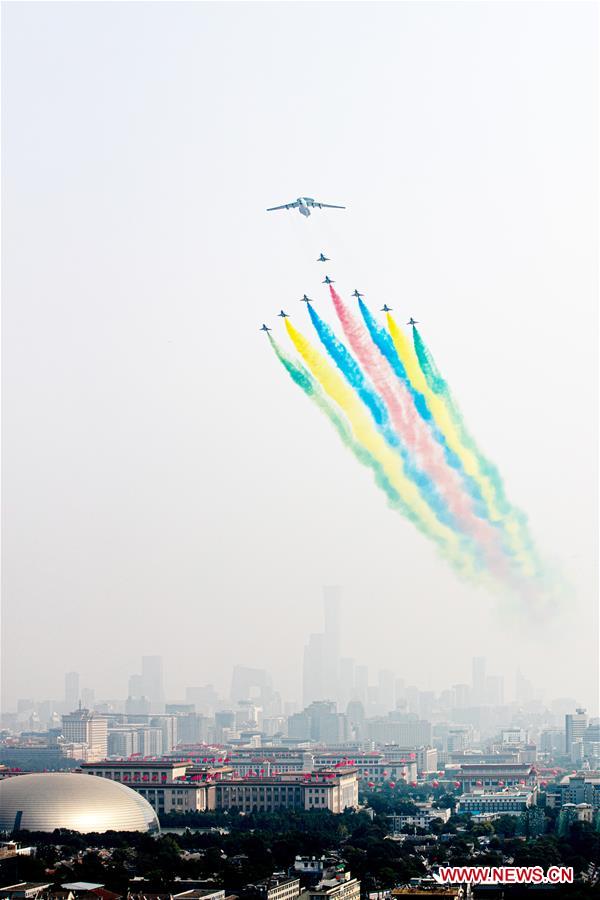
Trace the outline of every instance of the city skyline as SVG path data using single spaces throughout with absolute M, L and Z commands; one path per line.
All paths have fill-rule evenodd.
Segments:
M 141 674 L 133 673 L 126 678 L 124 693 L 111 695 L 97 685 L 90 686 L 85 676 L 75 670 L 64 673 L 63 701 L 68 712 L 78 706 L 92 706 L 96 698 L 101 702 L 127 699 L 133 702 L 142 699 L 148 702 L 148 713 L 162 711 L 166 703 L 184 702 L 206 704 L 206 691 L 213 690 L 212 706 L 254 698 L 257 703 L 270 702 L 275 690 L 283 712 L 283 703 L 302 709 L 314 701 L 334 701 L 339 712 L 345 712 L 349 702 L 360 701 L 366 709 L 374 705 L 389 711 L 397 708 L 400 697 L 410 709 L 409 695 L 425 694 L 441 697 L 451 691 L 455 707 L 500 706 L 510 703 L 552 702 L 567 697 L 572 707 L 583 706 L 596 715 L 596 707 L 585 698 L 570 694 L 568 690 L 552 695 L 516 667 L 511 674 L 494 671 L 485 656 L 474 656 L 463 665 L 464 679 L 440 683 L 436 688 L 418 683 L 400 670 L 367 666 L 361 659 L 345 655 L 343 636 L 343 595 L 340 585 L 322 587 L 322 631 L 308 634 L 303 648 L 302 663 L 297 675 L 296 695 L 283 695 L 268 668 L 231 663 L 229 682 L 198 678 L 197 683 L 170 687 L 162 655 L 145 655 L 141 657 Z M 62 701 L 57 697 L 35 697 L 36 702 Z M 17 696 L 15 703 L 17 708 L 26 700 Z

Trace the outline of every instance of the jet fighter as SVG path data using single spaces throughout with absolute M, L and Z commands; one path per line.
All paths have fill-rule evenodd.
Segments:
M 289 315 L 282 310 L 281 310 L 278 316 L 284 318 L 289 317 Z
M 418 321 L 413 319 L 412 315 L 407 323 L 409 325 L 414 326 L 419 323 L 418 322 Z
M 306 217 L 310 217 L 312 208 L 335 208 L 344 209 L 347 207 L 324 203 L 317 201 L 313 198 L 305 197 L 299 197 L 294 201 L 278 206 L 266 209 L 269 211 L 274 211 L 282 209 L 286 209 L 287 210 L 297 208 L 300 214 Z
M 321 251 L 319 258 L 316 260 L 320 262 L 330 261 L 329 257 L 328 259 Z
M 381 311 L 382 311 L 386 313 L 392 311 L 392 308 L 388 306 L 386 305 L 388 304 L 384 304 L 384 306 Z
M 365 295 L 361 293 L 356 290 L 358 289 L 355 289 L 352 295 L 358 299 L 362 298 Z
M 304 302 L 308 304 L 309 303 L 313 302 L 314 301 L 310 298 L 308 298 L 306 294 L 304 294 L 300 302 Z
M 329 278 L 330 277 L 326 275 L 325 278 L 322 283 L 327 284 L 333 284 L 334 282 L 333 280 Z
M 258 330 L 266 332 L 268 332 L 272 330 L 263 323 L 262 327 Z

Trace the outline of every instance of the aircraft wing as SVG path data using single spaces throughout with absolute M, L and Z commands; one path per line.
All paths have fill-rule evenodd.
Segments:
M 318 207 L 335 208 L 339 208 L 343 209 L 347 208 L 345 206 L 335 205 L 317 202 L 319 203 L 314 204 L 320 206 Z
M 273 211 L 282 209 L 286 209 L 293 208 L 298 206 L 298 202 L 290 202 L 292 203 L 285 204 L 267 209 L 267 211 Z

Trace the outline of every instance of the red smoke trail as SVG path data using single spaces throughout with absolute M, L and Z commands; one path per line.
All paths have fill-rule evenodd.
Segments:
M 415 408 L 410 394 L 404 385 L 400 383 L 388 362 L 374 345 L 366 328 L 346 307 L 331 284 L 330 292 L 333 303 L 344 332 L 358 360 L 370 377 L 388 408 L 392 423 L 398 434 L 415 456 L 423 470 L 435 481 L 449 508 L 466 533 L 478 540 L 483 548 L 488 566 L 497 575 L 510 578 L 507 558 L 502 552 L 497 529 L 474 514 L 469 497 L 462 489 L 458 475 L 447 464 L 441 447 L 434 439 Z

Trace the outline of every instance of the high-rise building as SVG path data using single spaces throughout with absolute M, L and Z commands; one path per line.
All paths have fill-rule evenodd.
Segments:
M 378 701 L 384 713 L 392 711 L 395 707 L 395 676 L 393 672 L 389 670 L 380 670 L 378 674 Z
M 588 723 L 588 719 L 585 708 L 577 708 L 575 714 L 567 714 L 565 717 L 565 751 L 566 755 L 571 756 L 573 752 L 572 748 L 575 743 L 579 742 L 583 743 Z M 581 748 L 581 756 L 583 752 L 583 748 Z
M 486 667 L 486 662 L 484 657 L 474 657 L 472 660 L 472 697 L 474 705 L 479 705 L 485 703 L 485 697 L 486 677 L 485 673 Z
M 486 691 L 486 702 L 492 706 L 501 706 L 504 702 L 504 680 L 502 676 L 495 675 L 497 676 L 488 676 L 485 681 Z
M 368 702 L 368 684 L 369 674 L 368 667 L 364 665 L 360 665 L 355 667 L 355 695 L 353 699 L 358 699 L 365 707 Z
M 323 595 L 326 651 L 325 660 L 325 682 L 326 697 L 337 700 L 339 691 L 339 672 L 341 637 L 341 588 L 337 586 L 326 586 L 323 590 Z
M 158 712 L 162 711 L 161 707 L 164 703 L 163 666 L 163 661 L 161 656 L 144 656 L 142 659 L 142 694 L 149 698 L 153 711 Z
M 515 684 L 515 694 L 517 702 L 525 704 L 531 702 L 534 697 L 534 690 L 532 682 L 523 675 L 519 668 L 517 670 Z
M 194 686 L 186 687 L 185 694 L 185 698 L 187 702 L 193 702 L 197 712 L 211 717 L 220 704 L 219 697 L 213 685 L 209 684 L 202 686 Z
M 87 709 L 80 709 L 62 716 L 62 725 L 63 735 L 66 743 L 87 745 L 86 761 L 95 761 L 105 758 L 108 752 L 107 729 L 107 720 Z
M 139 748 L 138 733 L 136 729 L 130 726 L 119 725 L 108 729 L 108 756 L 128 757 L 139 752 Z
M 455 706 L 458 708 L 464 708 L 469 706 L 471 691 L 469 685 L 462 683 L 453 685 L 452 687 L 455 694 Z
M 266 670 L 236 665 L 233 669 L 232 677 L 231 698 L 234 703 L 244 700 L 255 699 L 263 700 L 272 693 L 272 678 Z
M 235 728 L 235 712 L 231 710 L 222 710 L 215 713 L 215 739 L 219 742 L 223 742 L 226 736 L 226 732 Z
M 79 673 L 75 672 L 70 672 L 65 674 L 65 704 L 68 713 L 77 709 L 80 698 Z
M 143 680 L 141 674 L 134 674 L 130 676 L 128 683 L 128 697 L 138 697 L 143 695 Z
M 324 634 L 309 634 L 308 642 L 304 649 L 303 670 L 303 705 L 308 706 L 312 701 L 326 699 L 325 650 L 326 643 Z
M 355 688 L 355 664 L 354 659 L 345 657 L 340 659 L 338 700 L 340 708 L 345 709 L 348 703 L 354 698 Z
M 362 740 L 364 736 L 365 726 L 365 710 L 363 704 L 358 700 L 351 700 L 348 704 L 346 710 L 346 716 L 349 722 L 349 726 L 350 730 L 353 734 L 355 740 Z
M 143 756 L 159 756 L 167 751 L 163 743 L 163 730 L 159 727 L 143 727 L 138 730 L 139 753 Z
M 94 689 L 88 688 L 81 688 L 81 703 L 83 707 L 90 709 L 93 707 L 95 699 L 95 693 Z
M 366 724 L 366 738 L 381 743 L 394 743 L 404 747 L 426 745 L 431 745 L 432 739 L 432 727 L 430 721 L 420 720 L 414 713 L 405 714 L 395 713 L 386 717 L 367 719 Z
M 152 728 L 157 728 L 161 730 L 162 736 L 162 752 L 168 752 L 172 750 L 176 747 L 178 740 L 178 736 L 177 727 L 178 717 L 174 715 L 165 715 L 151 717 L 148 724 Z
M 135 715 L 148 716 L 150 713 L 151 704 L 148 698 L 144 696 L 128 696 L 125 702 L 125 711 L 126 715 Z
M 341 637 L 340 588 L 336 586 L 324 587 L 324 632 L 310 635 L 304 651 L 303 672 L 303 701 L 304 707 L 316 700 L 337 700 L 340 692 L 340 643 Z

